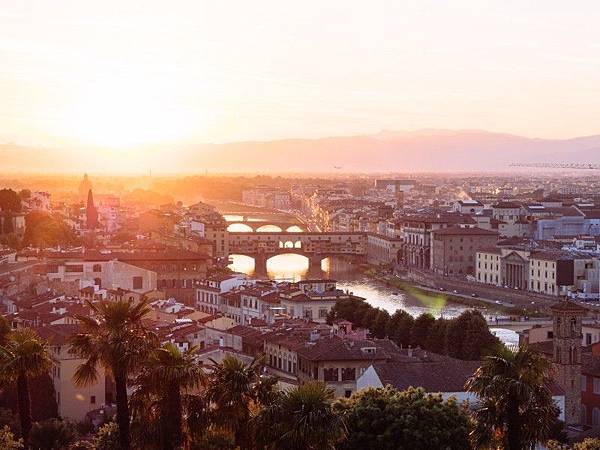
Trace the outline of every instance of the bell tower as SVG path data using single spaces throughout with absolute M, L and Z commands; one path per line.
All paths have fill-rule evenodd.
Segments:
M 567 299 L 554 304 L 551 308 L 553 319 L 553 364 L 555 371 L 554 380 L 565 390 L 565 425 L 575 425 L 581 423 L 581 357 L 582 335 L 582 320 L 588 310 Z

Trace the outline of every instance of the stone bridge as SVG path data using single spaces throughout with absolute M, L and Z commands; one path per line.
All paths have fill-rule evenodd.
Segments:
M 291 220 L 287 221 L 263 220 L 234 220 L 227 222 L 228 227 L 231 225 L 243 225 L 247 226 L 252 229 L 252 232 L 261 232 L 260 228 L 268 226 L 273 226 L 279 228 L 280 231 L 288 231 L 295 232 L 289 229 L 293 227 L 297 227 L 304 231 L 307 227 L 299 221 L 295 221 Z
M 367 252 L 367 236 L 363 233 L 352 233 L 338 232 L 326 233 L 304 232 L 263 232 L 255 233 L 229 232 L 229 253 L 250 256 L 255 260 L 255 272 L 259 275 L 266 275 L 266 261 L 274 256 L 291 253 L 297 254 L 307 257 L 309 261 L 309 273 L 320 271 L 321 262 L 324 258 L 337 255 L 349 255 L 364 258 Z

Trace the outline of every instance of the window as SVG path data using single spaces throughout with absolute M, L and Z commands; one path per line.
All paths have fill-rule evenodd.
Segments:
M 327 368 L 323 370 L 324 376 L 324 381 L 338 381 L 338 369 L 336 368 Z
M 596 394 L 600 394 L 600 378 L 594 377 L 593 380 L 593 393 Z
M 341 373 L 342 377 L 342 381 L 354 381 L 356 378 L 356 369 L 354 368 L 343 368 Z
M 83 272 L 83 265 L 68 265 L 65 267 L 65 271 L 71 273 L 78 273 Z
M 587 390 L 587 378 L 585 375 L 581 375 L 581 391 L 584 392 Z
M 93 272 L 101 272 L 102 270 L 102 268 L 100 264 L 94 264 L 93 267 Z
M 352 393 L 352 391 L 350 390 L 345 390 L 344 396 L 347 398 L 351 397 Z
M 96 396 L 91 396 L 90 399 L 90 403 L 92 404 L 96 404 Z
M 139 276 L 134 276 L 132 280 L 133 289 L 142 289 L 143 287 L 143 277 Z
M 594 407 L 592 411 L 592 426 L 596 426 L 600 425 L 600 408 L 596 407 Z

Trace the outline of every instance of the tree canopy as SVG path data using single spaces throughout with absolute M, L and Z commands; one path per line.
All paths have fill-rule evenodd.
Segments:
M 476 310 L 465 311 L 458 317 L 451 319 L 435 318 L 428 313 L 420 315 L 416 320 L 404 310 L 398 309 L 391 317 L 387 312 L 369 305 L 366 301 L 358 298 L 350 298 L 338 301 L 328 315 L 328 322 L 332 323 L 338 319 L 344 319 L 352 322 L 354 326 L 368 328 L 374 336 L 380 338 L 387 337 L 402 347 L 413 346 L 465 360 L 479 360 L 485 355 L 493 351 L 501 343 L 490 331 L 484 318 L 480 312 Z
M 455 450 L 469 449 L 469 418 L 467 412 L 452 399 L 444 402 L 440 395 L 427 394 L 421 389 L 412 388 L 401 392 L 389 386 L 383 388 L 372 388 L 355 393 L 352 397 L 338 401 L 333 407 L 344 420 L 347 430 L 346 440 L 339 446 L 339 450 L 426 450 L 451 448 Z

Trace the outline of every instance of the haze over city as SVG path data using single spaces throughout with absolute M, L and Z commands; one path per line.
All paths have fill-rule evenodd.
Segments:
M 566 139 L 597 134 L 600 114 L 600 33 L 595 22 L 600 12 L 598 2 L 582 2 L 576 9 L 561 1 L 544 2 L 544 8 L 522 2 L 435 1 L 307 2 L 293 6 L 285 2 L 160 2 L 122 1 L 82 2 L 59 0 L 51 2 L 5 1 L 0 16 L 0 120 L 0 153 L 5 171 L 81 171 L 157 172 L 322 170 L 341 165 L 342 170 L 478 170 L 507 164 L 506 151 L 518 152 L 520 158 L 540 160 L 540 153 L 555 152 L 560 160 L 585 160 L 598 143 L 540 142 L 536 139 Z M 411 130 L 485 130 L 502 136 L 460 136 L 450 143 L 446 133 L 417 132 L 416 143 Z M 411 137 L 383 143 L 377 138 L 384 129 Z M 333 138 L 324 142 L 278 142 L 262 145 L 262 140 Z M 362 156 L 367 146 L 375 146 L 374 160 L 365 165 Z M 296 152 L 310 151 L 302 162 L 290 157 Z M 207 144 L 247 142 L 222 148 Z M 453 162 L 449 153 L 463 151 Z M 504 133 L 530 138 L 515 140 Z M 376 138 L 364 145 L 363 136 Z

